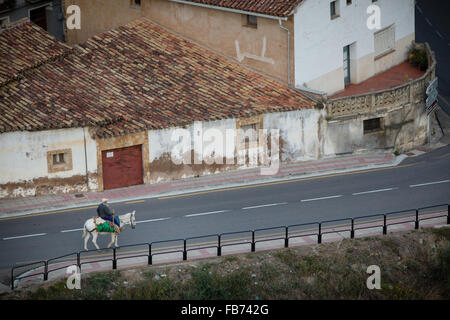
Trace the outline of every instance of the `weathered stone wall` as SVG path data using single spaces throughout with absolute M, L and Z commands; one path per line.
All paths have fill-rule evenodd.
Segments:
M 0 135 L 0 197 L 13 196 L 30 196 L 66 192 L 86 191 L 86 172 L 91 178 L 97 174 L 97 167 L 96 158 L 91 156 L 95 154 L 95 141 L 90 138 L 87 128 L 74 128 L 72 129 L 48 130 L 36 132 L 18 132 L 4 133 Z M 64 162 L 52 168 L 52 158 L 48 156 L 57 153 L 65 153 Z M 96 184 L 91 187 L 96 188 Z
M 363 149 L 391 148 L 400 151 L 404 151 L 418 146 L 425 143 L 428 138 L 428 119 L 425 108 L 426 95 L 425 90 L 428 85 L 435 76 L 436 63 L 431 50 L 427 44 L 414 44 L 425 49 L 429 59 L 429 68 L 423 76 L 408 83 L 389 89 L 366 94 L 327 100 L 325 103 L 327 108 L 327 130 L 325 140 L 324 155 L 354 152 Z M 364 134 L 363 129 L 363 120 L 382 117 L 382 130 Z

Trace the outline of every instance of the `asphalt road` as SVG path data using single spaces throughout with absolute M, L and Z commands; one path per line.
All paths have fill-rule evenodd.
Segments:
M 165 198 L 143 200 L 139 202 L 112 204 L 118 214 L 136 210 L 137 227 L 133 230 L 128 228 L 119 236 L 119 245 L 174 239 L 210 234 L 311 222 L 383 213 L 450 202 L 450 145 L 424 155 L 406 159 L 400 166 L 357 173 L 349 173 L 252 186 Z M 10 268 L 13 264 L 51 258 L 82 249 L 81 229 L 85 220 L 95 215 L 95 208 L 88 208 L 41 215 L 0 220 L 0 269 Z M 98 242 L 103 249 L 110 240 L 109 236 L 100 236 Z
M 431 48 L 435 53 L 437 64 L 436 74 L 438 78 L 439 106 L 450 115 L 450 20 L 447 13 L 450 12 L 450 1 L 436 0 L 418 0 L 416 5 L 415 16 L 415 24 L 416 32 L 415 37 L 417 42 L 428 42 Z

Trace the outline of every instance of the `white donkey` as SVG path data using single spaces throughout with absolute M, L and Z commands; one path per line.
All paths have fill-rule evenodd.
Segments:
M 111 240 L 107 247 L 109 248 L 115 242 L 115 247 L 119 247 L 117 242 L 118 238 L 118 234 L 114 232 L 98 232 L 97 227 L 94 221 L 94 218 L 91 218 L 86 221 L 84 225 L 82 238 L 84 238 L 84 248 L 87 252 L 87 243 L 92 233 L 93 238 L 92 241 L 98 251 L 100 249 L 96 242 L 97 238 L 99 234 L 111 234 Z M 122 226 L 127 224 L 131 225 L 132 229 L 134 229 L 136 225 L 135 218 L 135 211 L 119 216 L 120 224 Z

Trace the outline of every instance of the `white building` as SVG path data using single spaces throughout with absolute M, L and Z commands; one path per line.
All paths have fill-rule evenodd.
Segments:
M 406 60 L 408 49 L 415 37 L 414 16 L 414 0 L 307 0 L 300 3 L 294 15 L 295 73 L 295 85 L 299 87 L 303 86 L 328 93 L 329 95 L 342 91 L 347 83 L 359 83 Z M 370 10 L 373 5 L 377 6 L 380 10 L 380 24 L 379 29 L 369 29 L 367 23 L 377 18 L 376 12 Z

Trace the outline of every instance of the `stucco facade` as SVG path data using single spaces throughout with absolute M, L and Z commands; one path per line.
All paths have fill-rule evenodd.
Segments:
M 406 60 L 409 47 L 414 39 L 414 0 L 400 0 L 396 1 L 384 0 L 379 0 L 374 3 L 370 0 L 353 1 L 349 6 L 344 0 L 337 1 L 337 7 L 338 16 L 332 19 L 330 15 L 330 0 L 302 1 L 294 16 L 295 50 L 295 85 L 308 87 L 317 90 L 323 91 L 330 95 L 345 89 L 343 62 L 344 58 L 343 48 L 350 45 L 350 83 L 359 83 Z M 376 33 L 393 25 L 395 37 L 395 49 L 385 55 L 375 56 L 374 39 Z M 380 29 L 369 29 L 366 24 L 370 16 L 367 12 L 367 8 L 371 5 L 377 5 L 380 9 Z
M 49 130 L 33 132 L 20 131 L 0 134 L 0 197 L 11 196 L 24 196 L 64 192 L 87 191 L 86 178 L 88 178 L 92 189 L 97 189 L 96 174 L 97 170 L 96 151 L 96 141 L 90 138 L 87 128 L 75 128 L 71 129 Z M 70 162 L 67 167 L 62 170 L 52 170 L 49 166 L 48 155 L 52 153 L 66 153 L 70 149 L 70 159 L 66 156 L 65 160 Z

